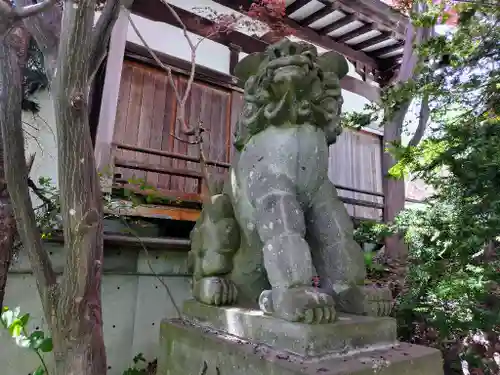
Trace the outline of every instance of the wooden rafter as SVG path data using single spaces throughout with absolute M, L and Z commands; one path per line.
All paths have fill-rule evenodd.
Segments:
M 287 7 L 286 12 L 287 16 L 293 13 L 309 3 L 311 1 L 309 0 L 297 0 L 289 6 Z
M 234 30 L 230 33 L 214 33 L 216 25 L 211 20 L 197 15 L 171 4 L 171 6 L 176 12 L 179 17 L 186 26 L 189 31 L 212 40 L 228 46 L 231 44 L 237 45 L 242 47 L 246 53 L 250 53 L 262 51 L 267 45 L 264 41 Z M 169 10 L 159 0 L 141 0 L 139 1 L 134 1 L 131 10 L 132 13 L 151 20 L 162 22 L 178 27 L 180 27 L 179 23 Z
M 288 27 L 294 30 L 294 35 L 299 38 L 303 39 L 327 49 L 333 50 L 344 55 L 349 59 L 350 59 L 362 62 L 363 64 L 372 68 L 377 69 L 377 60 L 365 53 L 354 49 L 347 45 L 337 42 L 327 35 L 322 35 L 315 30 L 302 26 L 295 21 L 289 18 L 285 18 L 283 21 Z M 246 9 L 248 8 L 248 1 L 244 0 L 214 0 L 215 2 L 225 6 L 236 11 L 241 11 L 241 8 Z
M 373 52 L 373 55 L 379 57 L 399 50 L 404 47 L 404 42 L 400 41 L 398 42 L 390 45 L 376 50 Z M 401 50 L 401 54 L 403 53 Z
M 303 26 L 308 26 L 330 14 L 338 8 L 333 5 L 331 6 L 329 5 L 325 5 L 324 7 L 308 16 L 298 22 Z
M 358 50 L 362 50 L 366 48 L 370 47 L 385 41 L 390 37 L 391 37 L 391 34 L 387 32 L 382 32 L 381 34 L 370 38 L 362 42 L 352 45 L 352 47 Z
M 347 14 L 346 16 L 322 28 L 317 31 L 319 34 L 328 34 L 348 25 L 353 22 L 357 20 L 357 18 L 355 14 Z
M 346 33 L 334 39 L 338 42 L 343 43 L 355 38 L 356 38 L 370 32 L 374 30 L 374 26 L 371 24 L 366 24 L 356 29 Z
M 336 0 L 335 2 L 339 4 L 341 9 L 351 13 L 355 13 L 359 15 L 359 21 L 371 22 L 379 25 L 379 28 L 393 31 L 399 38 L 404 38 L 405 32 L 409 22 L 407 18 L 401 13 L 390 6 L 379 0 Z

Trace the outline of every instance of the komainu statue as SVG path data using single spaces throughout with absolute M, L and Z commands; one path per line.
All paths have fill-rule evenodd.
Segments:
M 353 228 L 351 220 L 333 185 L 327 177 L 329 147 L 341 132 L 340 115 L 343 102 L 339 80 L 348 73 L 348 64 L 344 57 L 332 51 L 319 56 L 314 46 L 285 39 L 268 47 L 265 52 L 248 55 L 237 65 L 236 74 L 244 83 L 244 107 L 239 119 L 235 145 L 238 151 L 232 163 L 229 177 L 220 193 L 211 197 L 211 201 L 204 205 L 202 213 L 191 234 L 190 264 L 193 270 L 193 295 L 201 303 L 216 305 L 258 306 L 266 313 L 292 322 L 327 323 L 334 321 L 337 311 L 355 314 L 388 315 L 391 305 L 390 293 L 387 289 L 365 286 L 365 269 L 362 251 L 352 236 Z M 313 277 L 319 277 L 320 287 L 312 286 Z

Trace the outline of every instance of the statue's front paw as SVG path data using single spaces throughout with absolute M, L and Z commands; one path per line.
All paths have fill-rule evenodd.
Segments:
M 370 316 L 378 316 L 378 317 L 390 315 L 393 305 L 393 301 L 392 294 L 389 288 L 384 287 L 370 286 L 365 286 L 362 288 L 365 295 L 365 313 Z
M 237 289 L 233 282 L 223 277 L 206 277 L 194 282 L 193 287 L 193 297 L 200 302 L 211 305 L 219 306 L 224 305 L 231 305 L 236 303 L 237 297 Z
M 274 316 L 282 319 L 294 322 L 302 322 L 308 324 L 323 324 L 333 322 L 336 318 L 335 303 L 330 295 L 323 293 L 312 287 L 298 287 L 287 289 L 274 289 L 271 291 L 264 291 L 263 296 L 267 301 L 262 305 L 263 299 L 261 295 L 261 308 L 266 305 L 265 312 L 270 313 Z

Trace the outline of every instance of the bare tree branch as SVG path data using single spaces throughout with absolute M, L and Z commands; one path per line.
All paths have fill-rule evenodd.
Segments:
M 22 19 L 33 16 L 48 9 L 48 8 L 53 5 L 58 1 L 56 0 L 45 0 L 43 1 L 35 4 L 29 5 L 19 8 L 14 8 L 15 13 L 18 18 Z
M 94 28 L 91 55 L 90 81 L 92 81 L 106 55 L 113 27 L 119 15 L 121 7 L 129 8 L 132 4 L 134 0 L 108 0 L 105 5 L 97 23 Z
M 57 54 L 59 42 L 63 3 L 62 0 L 55 0 L 54 5 L 31 17 L 23 19 L 25 27 L 34 38 L 44 57 L 45 68 L 50 82 L 54 75 L 57 63 Z M 16 4 L 19 6 L 28 6 L 32 5 L 32 0 L 16 0 Z
M 128 18 L 130 23 L 134 31 L 153 58 L 158 65 L 163 69 L 164 69 L 167 74 L 168 80 L 174 91 L 174 93 L 178 102 L 183 101 L 177 89 L 177 85 L 175 83 L 173 79 L 172 72 L 170 68 L 162 62 L 154 51 L 149 45 L 139 30 L 129 13 Z
M 417 146 L 423 137 L 425 133 L 430 116 L 429 97 L 427 93 L 422 99 L 420 110 L 419 118 L 419 122 L 414 134 L 409 142 L 409 146 Z
M 18 58 L 15 49 L 5 39 L 0 41 L 0 126 L 4 151 L 4 158 L 5 174 L 20 237 L 27 250 L 34 275 L 37 281 L 37 285 L 46 318 L 50 323 L 56 297 L 56 276 L 47 252 L 43 247 L 41 237 L 38 230 L 27 183 L 28 173 L 25 156 L 23 131 L 21 115 L 21 101 L 22 97 L 21 74 Z
M 181 96 L 172 75 L 171 69 L 161 61 L 153 49 L 149 45 L 141 33 L 130 15 L 128 16 L 130 24 L 141 41 L 158 65 L 166 71 L 168 81 L 174 91 L 178 105 L 178 116 L 177 120 L 181 125 L 184 134 L 188 136 L 195 136 L 195 141 L 183 140 L 172 134 L 172 136 L 180 141 L 191 144 L 198 144 L 199 152 L 200 166 L 202 171 L 203 179 L 208 191 L 210 197 L 213 193 L 213 188 L 211 183 L 203 147 L 203 130 L 200 123 L 195 127 L 191 127 L 187 122 L 185 118 L 185 107 L 191 91 L 195 76 L 196 62 L 196 51 L 200 43 L 207 38 L 202 38 L 194 44 L 189 37 L 187 28 L 175 11 L 167 2 L 161 0 L 164 5 L 170 10 L 183 29 L 183 34 L 189 45 L 191 52 L 191 64 L 186 89 L 183 96 Z

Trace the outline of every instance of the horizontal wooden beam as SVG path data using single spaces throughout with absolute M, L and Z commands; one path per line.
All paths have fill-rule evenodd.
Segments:
M 362 62 L 366 65 L 373 68 L 377 69 L 377 61 L 363 52 L 357 51 L 344 44 L 336 42 L 330 37 L 325 35 L 321 35 L 315 30 L 302 26 L 298 23 L 288 18 L 284 18 L 283 23 L 294 31 L 294 35 L 298 38 L 303 39 L 311 43 L 316 44 L 326 49 L 335 51 L 350 59 Z M 241 11 L 241 9 L 248 9 L 248 1 L 244 0 L 214 0 L 215 2 L 227 7 L 236 11 Z
M 160 156 L 186 161 L 195 162 L 199 163 L 201 161 L 197 157 L 184 154 L 177 153 L 160 150 L 151 148 L 139 147 L 138 146 L 119 143 L 113 142 L 112 146 L 118 149 L 125 150 L 153 155 Z M 229 168 L 230 164 L 225 162 L 221 162 L 209 160 L 205 160 L 205 164 L 218 167 L 225 168 Z
M 144 163 L 136 161 L 123 159 L 119 158 L 115 158 L 114 162 L 114 166 L 123 168 L 156 173 L 172 175 L 175 176 L 191 178 L 199 180 L 203 177 L 201 173 L 196 171 L 184 169 L 179 169 L 165 166 L 161 165 Z
M 209 68 L 202 65 L 196 64 L 196 74 L 198 78 L 202 80 L 218 86 L 237 90 L 237 79 L 233 76 Z M 156 68 L 161 69 L 151 55 L 149 51 L 145 46 L 136 44 L 132 42 L 127 42 L 125 49 L 125 57 L 131 60 L 146 64 Z M 161 52 L 155 51 L 156 54 L 160 61 L 171 68 L 173 72 L 188 76 L 189 76 L 191 68 L 191 62 Z
M 347 91 L 352 92 L 365 98 L 374 103 L 380 102 L 380 91 L 377 87 L 373 86 L 368 83 L 350 76 L 345 76 L 341 81 L 341 88 Z
M 399 11 L 379 0 L 335 0 L 342 10 L 352 13 L 358 14 L 360 20 L 365 22 L 377 24 L 383 28 L 396 34 L 399 39 L 404 39 L 405 33 L 409 23 L 409 19 Z
M 266 47 L 266 43 L 259 39 L 242 33 L 235 30 L 228 33 L 215 32 L 216 26 L 214 22 L 208 19 L 195 14 L 171 4 L 171 6 L 185 25 L 189 31 L 209 39 L 227 46 L 234 44 L 242 47 L 245 53 L 250 53 L 262 51 Z M 139 1 L 134 1 L 131 10 L 132 13 L 153 21 L 163 22 L 177 27 L 181 27 L 176 18 L 162 2 L 157 0 L 141 0 Z

